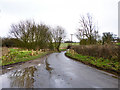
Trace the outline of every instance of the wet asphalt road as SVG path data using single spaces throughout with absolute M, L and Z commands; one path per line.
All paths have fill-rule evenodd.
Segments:
M 109 74 L 104 72 L 88 66 L 76 61 L 72 60 L 68 58 L 63 54 L 66 52 L 61 52 L 63 53 L 55 53 L 51 54 L 45 58 L 44 62 L 42 65 L 37 59 L 37 63 L 33 64 L 34 63 L 28 63 L 31 64 L 27 66 L 25 65 L 19 65 L 16 67 L 11 67 L 14 69 L 8 68 L 9 70 L 3 74 L 0 75 L 0 81 L 2 80 L 2 82 L 0 82 L 0 85 L 2 85 L 1 88 L 118 88 L 118 79 L 113 77 Z M 3 69 L 3 73 L 5 70 L 7 69 Z M 25 66 L 27 67 L 22 67 Z

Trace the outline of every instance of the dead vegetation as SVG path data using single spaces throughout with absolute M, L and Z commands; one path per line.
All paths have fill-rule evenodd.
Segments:
M 120 61 L 119 58 L 120 58 L 119 53 L 120 55 L 120 46 L 114 45 L 81 45 L 77 46 L 72 46 L 73 51 L 74 50 L 79 54 L 90 56 L 97 57 L 101 57 L 107 59 L 113 60 L 116 61 Z
M 6 47 L 2 47 L 1 54 L 3 56 L 8 54 L 9 53 L 9 49 Z

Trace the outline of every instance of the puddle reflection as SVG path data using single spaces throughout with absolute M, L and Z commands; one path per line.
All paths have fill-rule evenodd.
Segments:
M 50 77 L 49 74 L 51 74 L 52 69 L 47 61 L 47 58 L 45 61 L 45 64 L 38 64 L 37 66 L 33 66 L 22 69 L 13 70 L 2 75 L 1 76 L 3 79 L 4 77 L 4 81 L 2 78 L 2 87 L 5 88 L 27 88 L 42 87 L 49 87 L 49 81 Z
M 50 72 L 51 75 L 52 68 L 51 68 L 49 63 L 47 62 L 47 58 L 45 61 L 46 66 L 46 70 Z
M 31 67 L 30 67 L 23 69 L 25 70 L 17 70 L 11 73 L 8 77 L 10 80 L 10 87 L 14 87 L 25 88 L 23 87 L 28 88 L 32 88 L 34 83 L 34 72 L 37 70 L 35 66 Z

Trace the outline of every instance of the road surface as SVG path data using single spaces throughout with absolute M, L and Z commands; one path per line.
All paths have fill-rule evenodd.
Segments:
M 63 52 L 59 53 L 55 53 L 51 54 L 44 58 L 44 62 L 42 64 L 40 59 L 35 60 L 27 62 L 27 63 L 28 64 L 24 63 L 21 65 L 17 65 L 13 67 L 10 67 L 6 69 L 3 69 L 3 74 L 0 75 L 0 81 L 3 80 L 0 83 L 2 88 L 118 88 L 118 79 L 113 77 L 112 76 L 112 75 L 99 70 L 83 64 L 81 63 L 68 58 L 64 55 L 65 53 L 66 52 Z

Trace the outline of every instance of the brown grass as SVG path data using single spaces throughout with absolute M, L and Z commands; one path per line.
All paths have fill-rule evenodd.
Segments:
M 6 47 L 2 47 L 2 56 L 7 55 L 9 51 L 10 50 Z
M 0 58 L 2 55 L 2 47 L 0 47 Z

